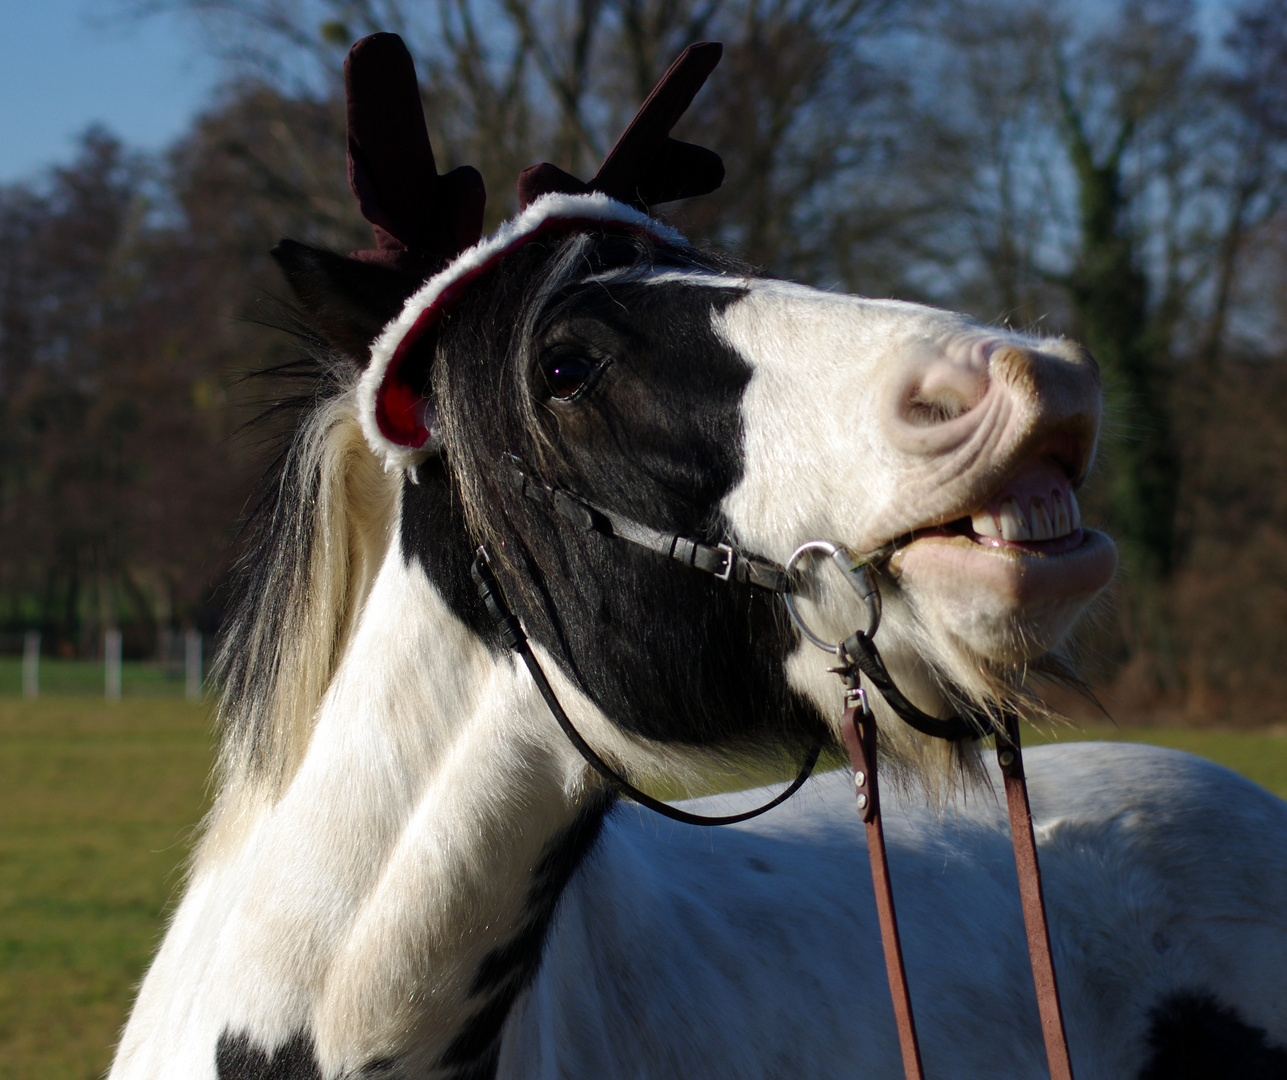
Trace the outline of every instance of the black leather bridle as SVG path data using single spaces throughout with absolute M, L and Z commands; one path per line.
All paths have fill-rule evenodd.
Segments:
M 745 582 L 780 593 L 789 588 L 789 575 L 780 567 L 768 561 L 746 556 L 727 544 L 711 545 L 682 535 L 658 530 L 593 504 L 531 477 L 516 457 L 506 454 L 501 463 L 501 479 L 517 494 L 545 506 L 581 530 L 625 540 L 723 580 Z M 598 754 L 578 731 L 563 708 L 533 652 L 520 622 L 509 608 L 491 568 L 485 546 L 478 547 L 470 572 L 485 606 L 507 646 L 518 653 L 563 732 L 591 768 L 627 797 L 663 816 L 689 824 L 708 826 L 732 824 L 759 816 L 790 798 L 810 776 L 823 748 L 820 742 L 811 749 L 792 783 L 771 801 L 747 812 L 721 816 L 699 815 L 670 805 L 638 789 Z
M 790 597 L 799 579 L 789 569 L 769 561 L 744 554 L 727 543 L 712 545 L 681 534 L 655 529 L 532 477 L 516 457 L 506 454 L 501 463 L 500 477 L 516 494 L 543 505 L 583 531 L 622 539 L 725 581 L 745 583 Z M 591 768 L 626 796 L 661 815 L 690 824 L 714 826 L 752 819 L 781 804 L 801 787 L 816 765 L 823 745 L 812 747 L 793 782 L 771 801 L 747 812 L 721 816 L 697 815 L 670 805 L 638 789 L 598 754 L 578 731 L 563 708 L 533 652 L 521 624 L 508 605 L 491 568 L 485 547 L 477 548 L 471 572 L 480 595 L 505 644 L 520 655 L 563 732 Z M 866 629 L 853 634 L 836 652 L 844 668 L 861 670 L 903 720 L 926 735 L 953 740 L 978 739 L 991 729 L 958 716 L 947 719 L 934 718 L 915 707 L 896 687 L 872 639 L 879 619 L 873 618 Z M 789 605 L 793 617 L 799 621 L 793 605 Z
M 485 547 L 480 546 L 476 551 L 471 573 L 479 593 L 505 644 L 519 654 L 529 671 L 540 693 L 566 736 L 591 768 L 630 799 L 668 818 L 689 824 L 706 826 L 727 825 L 757 817 L 790 798 L 805 782 L 815 766 L 822 748 L 818 743 L 810 751 L 796 779 L 773 800 L 752 810 L 732 815 L 716 816 L 698 815 L 670 805 L 638 789 L 602 758 L 581 735 L 564 710 L 533 652 L 522 626 L 505 601 L 490 565 Z
M 793 619 L 808 639 L 821 644 L 802 622 L 791 600 L 801 581 L 793 568 L 740 552 L 729 543 L 710 544 L 681 534 L 657 529 L 598 506 L 578 496 L 532 477 L 517 457 L 507 454 L 501 459 L 500 478 L 515 493 L 555 511 L 561 517 L 583 531 L 622 539 L 725 581 L 746 583 L 784 596 Z M 866 676 L 901 720 L 928 736 L 952 741 L 973 740 L 995 733 L 994 719 L 970 708 L 948 718 L 933 717 L 916 707 L 898 690 L 873 640 L 879 621 L 879 596 L 867 564 L 854 564 L 851 559 L 845 573 L 869 607 L 869 625 L 828 651 L 834 651 L 845 668 L 857 668 Z M 837 545 L 822 545 L 849 559 Z M 793 557 L 791 563 L 811 545 L 805 545 Z
M 502 461 L 501 477 L 522 497 L 541 503 L 583 531 L 619 538 L 726 581 L 747 583 L 782 595 L 790 615 L 805 638 L 836 656 L 845 692 L 841 732 L 850 755 L 858 810 L 864 822 L 889 983 L 906 1080 L 925 1080 L 895 913 L 879 801 L 876 721 L 859 676 L 865 676 L 900 719 L 926 735 L 953 741 L 974 740 L 993 734 L 1004 782 L 1037 998 L 1052 1080 L 1073 1080 L 1049 936 L 1019 738 L 1018 715 L 1008 708 L 993 716 L 968 706 L 949 718 L 933 717 L 914 706 L 894 683 L 873 641 L 880 622 L 880 598 L 869 563 L 856 563 L 840 545 L 814 540 L 799 547 L 785 566 L 739 552 L 729 543 L 714 544 L 647 526 L 532 477 L 517 458 L 507 455 Z M 794 781 L 771 801 L 747 812 L 723 816 L 697 815 L 667 804 L 637 789 L 591 747 L 567 716 L 533 652 L 521 624 L 506 603 L 483 546 L 479 546 L 471 570 L 478 591 L 506 646 L 518 652 L 563 732 L 590 767 L 623 794 L 659 814 L 687 824 L 710 826 L 731 824 L 757 817 L 787 800 L 805 783 L 823 748 L 815 744 Z M 811 632 L 795 607 L 796 564 L 811 551 L 828 555 L 867 606 L 868 625 L 834 646 Z

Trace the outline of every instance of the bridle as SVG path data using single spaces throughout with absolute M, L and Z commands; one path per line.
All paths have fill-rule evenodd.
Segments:
M 639 233 L 662 246 L 686 247 L 683 237 L 649 215 L 652 206 L 714 191 L 723 182 L 724 166 L 714 151 L 675 139 L 669 134 L 719 60 L 722 46 L 708 41 L 689 46 L 662 77 L 589 182 L 547 163 L 532 166 L 518 177 L 520 215 L 483 240 L 485 192 L 481 176 L 468 165 L 438 174 L 411 56 L 397 35 L 375 34 L 355 44 L 345 65 L 349 183 L 373 229 L 377 248 L 352 253 L 352 259 L 419 276 L 424 282 L 375 341 L 358 387 L 359 416 L 368 442 L 389 467 L 412 468 L 433 450 L 432 427 L 422 401 L 412 351 L 433 343 L 444 314 L 468 285 L 524 243 L 559 230 L 602 227 Z M 893 904 L 879 805 L 876 721 L 862 679 L 880 694 L 900 719 L 928 736 L 957 741 L 994 735 L 1005 785 L 1029 947 L 1052 1080 L 1072 1080 L 1051 954 L 1019 739 L 1018 717 L 1008 710 L 995 717 L 967 705 L 946 720 L 923 713 L 898 690 L 875 646 L 881 602 L 868 562 L 856 562 L 837 544 L 819 540 L 804 544 L 783 567 L 738 551 L 734 546 L 662 531 L 602 508 L 532 477 L 517 459 L 506 458 L 500 472 L 520 495 L 544 504 L 579 529 L 621 539 L 713 576 L 779 593 L 804 637 L 835 656 L 845 705 L 841 728 L 854 772 L 855 794 L 866 828 L 887 967 L 907 1080 L 924 1080 Z M 748 820 L 778 805 L 800 788 L 818 760 L 822 745 L 813 747 L 793 783 L 771 802 L 745 813 L 709 818 L 672 807 L 637 789 L 593 749 L 572 724 L 540 667 L 518 619 L 507 606 L 484 549 L 478 548 L 471 573 L 506 646 L 519 653 L 562 730 L 590 767 L 621 793 L 660 814 L 692 825 L 719 825 Z M 818 552 L 829 558 L 859 595 L 868 611 L 868 625 L 836 645 L 823 641 L 808 628 L 795 608 L 796 564 Z
M 776 592 L 787 592 L 791 583 L 787 571 L 768 562 L 743 555 L 727 544 L 711 545 L 680 534 L 665 532 L 596 506 L 565 491 L 532 478 L 515 456 L 507 455 L 502 459 L 500 475 L 512 491 L 551 510 L 580 530 L 620 538 L 725 581 L 746 582 Z M 480 595 L 505 644 L 519 654 L 564 733 L 589 766 L 624 795 L 663 816 L 689 824 L 708 826 L 731 824 L 755 818 L 790 798 L 808 779 L 823 749 L 820 742 L 809 751 L 795 780 L 769 803 L 745 812 L 722 816 L 698 815 L 667 804 L 638 789 L 608 763 L 585 740 L 561 706 L 530 645 L 520 623 L 508 607 L 490 565 L 485 547 L 478 548 L 470 571 Z
M 841 545 L 820 539 L 800 545 L 784 566 L 740 552 L 729 543 L 715 544 L 648 526 L 533 477 L 516 457 L 505 455 L 499 473 L 512 492 L 550 509 L 578 529 L 624 540 L 721 580 L 745 583 L 781 595 L 790 616 L 804 638 L 835 657 L 845 705 L 840 728 L 851 762 L 857 808 L 864 823 L 889 984 L 906 1080 L 925 1080 L 895 911 L 879 798 L 877 722 L 862 680 L 864 676 L 901 720 L 928 736 L 956 741 L 994 736 L 1005 788 L 1025 923 L 1051 1080 L 1073 1080 L 1053 961 L 1020 743 L 1018 715 L 1005 709 L 997 717 L 967 706 L 948 718 L 933 717 L 919 709 L 898 690 L 873 640 L 881 620 L 881 599 L 869 562 L 855 561 Z M 520 622 L 507 605 L 484 546 L 477 547 L 471 571 L 478 592 L 506 647 L 518 653 L 563 732 L 588 765 L 622 795 L 668 818 L 693 825 L 718 826 L 749 820 L 777 807 L 800 789 L 814 768 L 823 746 L 812 747 L 794 781 L 772 800 L 749 811 L 723 816 L 698 815 L 668 804 L 638 789 L 593 749 L 568 717 L 535 655 Z M 798 567 L 812 554 L 826 557 L 855 592 L 867 612 L 867 624 L 838 644 L 828 643 L 810 628 L 797 607 L 796 596 L 802 581 Z

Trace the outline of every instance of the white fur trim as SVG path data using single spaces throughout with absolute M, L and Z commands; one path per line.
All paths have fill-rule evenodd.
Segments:
M 410 447 L 389 440 L 380 429 L 375 414 L 376 398 L 396 348 L 422 313 L 433 305 L 450 286 L 505 254 L 550 221 L 555 219 L 622 224 L 638 229 L 660 243 L 685 249 L 690 244 L 680 233 L 657 220 L 603 194 L 570 195 L 555 193 L 542 196 L 516 217 L 503 224 L 496 232 L 468 249 L 422 285 L 407 301 L 399 315 L 386 326 L 371 348 L 371 358 L 358 386 L 358 410 L 362 429 L 372 450 L 385 461 L 386 470 L 415 467 L 429 454 L 428 446 Z

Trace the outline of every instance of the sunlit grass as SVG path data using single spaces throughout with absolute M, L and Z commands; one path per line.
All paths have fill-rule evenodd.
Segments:
M 103 697 L 105 693 L 105 666 L 102 660 L 66 660 L 41 657 L 38 667 L 39 692 L 43 696 L 83 695 Z M 122 666 L 121 691 L 123 697 L 150 696 L 183 696 L 185 689 L 183 669 L 177 665 L 164 666 L 153 662 L 123 661 Z M 0 656 L 0 697 L 19 695 L 22 691 L 22 658 L 13 656 Z
M 84 696 L 45 698 L 32 702 L 0 697 L 0 1077 L 4 1080 L 91 1080 L 104 1072 L 137 983 L 162 933 L 164 915 L 178 894 L 192 829 L 204 810 L 213 745 L 207 708 L 178 700 L 141 697 L 112 704 Z M 1145 741 L 1192 751 L 1237 770 L 1279 794 L 1287 797 L 1287 733 L 1102 727 L 1062 733 L 1060 739 L 1099 738 Z M 1028 744 L 1044 740 L 1030 731 Z
M 1186 751 L 1206 758 L 1240 773 L 1281 797 L 1287 798 L 1287 730 L 1236 731 L 1214 728 L 1192 729 L 1168 727 L 1118 727 L 1105 724 L 1061 731 L 1052 738 L 1048 733 L 1026 732 L 1025 745 L 1035 745 L 1050 741 L 1068 742 L 1094 739 L 1112 741 L 1142 742 Z
M 207 708 L 172 700 L 130 700 L 112 704 L 80 698 L 45 698 L 34 702 L 0 701 L 0 1077 L 27 1080 L 90 1080 L 104 1072 L 134 989 L 160 936 L 162 912 L 178 888 L 192 826 L 202 815 L 212 746 Z

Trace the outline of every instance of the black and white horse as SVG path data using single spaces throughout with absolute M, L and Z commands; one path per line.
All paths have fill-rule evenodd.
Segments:
M 998 330 L 925 306 L 836 295 L 759 277 L 693 247 L 656 220 L 595 192 L 547 195 L 429 280 L 290 244 L 278 250 L 289 279 L 334 352 L 329 389 L 303 421 L 246 568 L 246 597 L 227 641 L 219 793 L 186 889 L 118 1048 L 113 1080 L 387 1077 L 649 1078 L 896 1077 L 901 1074 L 862 836 L 846 773 L 824 774 L 767 817 L 716 831 L 667 822 L 620 800 L 575 751 L 481 605 L 469 577 L 474 546 L 483 541 L 559 697 L 586 740 L 637 783 L 695 780 L 717 763 L 795 759 L 836 732 L 841 686 L 786 618 L 780 593 L 697 570 L 576 522 L 511 474 L 652 527 L 782 565 L 801 542 L 824 537 L 857 554 L 879 552 L 883 653 L 897 680 L 922 708 L 1025 703 L 1024 672 L 1041 667 L 1115 568 L 1111 541 L 1079 524 L 1075 492 L 1092 464 L 1100 404 L 1096 365 L 1074 344 Z M 1030 751 L 1028 768 L 1073 1061 L 1079 1078 L 1287 1076 L 1287 805 L 1222 769 L 1185 755 L 1135 746 L 1083 744 Z M 885 798 L 893 873 L 927 1073 L 933 1079 L 1046 1075 L 1006 823 L 975 755 L 920 736 L 888 717 L 881 732 L 889 759 L 940 793 Z M 863 623 L 859 601 L 819 576 L 808 614 L 834 641 Z

